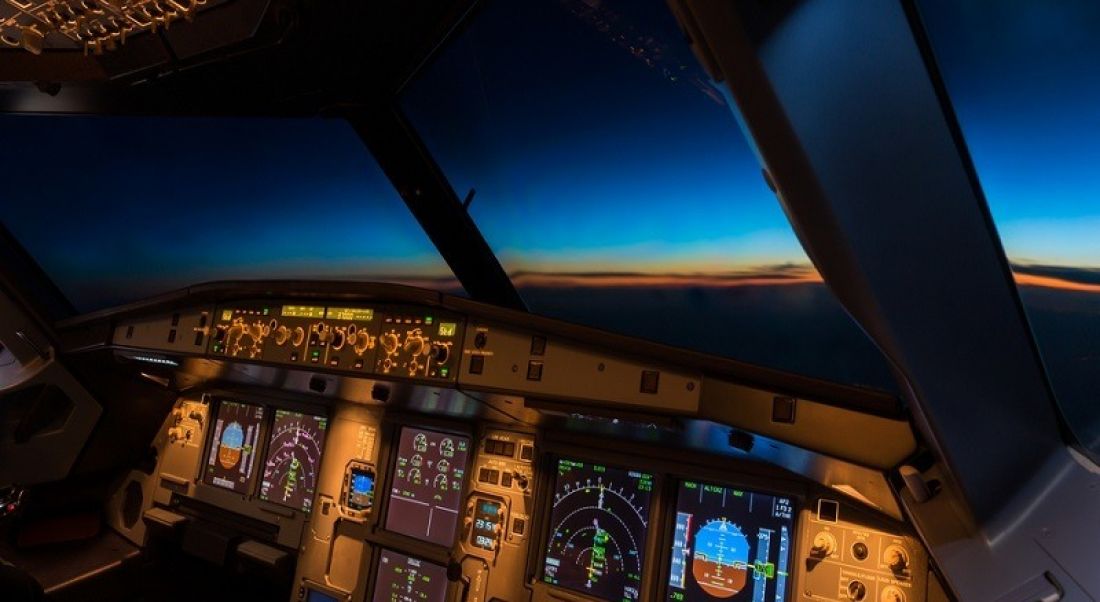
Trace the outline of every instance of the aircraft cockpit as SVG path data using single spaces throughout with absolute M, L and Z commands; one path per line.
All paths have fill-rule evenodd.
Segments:
M 285 0 L 9 0 L 0 3 L 0 433 L 0 601 L 561 602 L 1031 602 L 1100 597 L 1095 553 L 1098 478 L 1094 406 L 1098 287 L 1086 223 L 1096 215 L 1063 197 L 1088 183 L 1066 166 L 1100 148 L 1080 125 L 1093 117 L 1083 108 L 1021 124 L 1022 90 L 1082 80 L 1082 95 L 1100 83 L 1077 59 L 1100 49 L 1096 13 L 1080 7 L 961 6 L 937 0 L 751 2 L 699 0 L 474 0 L 314 3 Z M 1047 207 L 1019 200 L 1051 180 L 1061 173 Z M 1042 147 L 1051 165 L 1025 165 L 1014 152 Z

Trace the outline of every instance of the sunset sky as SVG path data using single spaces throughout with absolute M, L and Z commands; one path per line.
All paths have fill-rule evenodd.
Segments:
M 732 113 L 708 85 L 662 2 L 605 1 L 594 11 L 587 3 L 566 1 L 495 3 L 408 89 L 404 107 L 461 197 L 476 188 L 471 213 L 503 263 L 521 285 L 578 286 L 743 286 L 819 282 L 769 189 Z M 188 120 L 0 117 L 0 162 L 7 171 L 1 218 L 82 310 L 120 302 L 207 280 L 251 277 L 401 279 L 429 284 L 445 282 L 452 276 L 352 130 L 340 121 Z M 1100 40 L 1088 34 L 1100 27 L 1100 9 L 1090 3 L 957 3 L 946 0 L 923 0 L 920 5 L 1009 258 L 1020 265 L 1100 267 L 1100 140 L 1093 135 L 1100 130 Z M 1035 274 L 1033 269 L 1021 283 L 1097 292 L 1070 272 Z M 29 148 L 53 148 L 48 162 Z

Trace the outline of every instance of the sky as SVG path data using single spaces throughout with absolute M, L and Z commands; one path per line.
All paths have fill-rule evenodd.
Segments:
M 1100 156 L 1100 5 L 1091 0 L 1061 0 L 1057 2 L 920 0 L 919 5 L 943 75 L 990 208 L 1010 260 L 1017 264 L 1100 268 Z
M 892 382 L 877 352 L 824 287 L 797 240 L 731 110 L 697 63 L 663 0 L 503 0 L 491 3 L 407 88 L 401 105 L 461 198 L 475 190 L 469 212 L 534 311 L 835 380 L 888 386 Z M 205 281 L 236 278 L 326 278 L 397 281 L 456 290 L 453 276 L 350 127 L 337 120 L 256 120 L 0 117 L 0 163 L 4 170 L 0 217 L 81 311 L 93 310 Z M 1100 35 L 1100 3 L 921 0 L 919 5 L 1000 234 L 1021 285 L 1086 294 L 1100 293 L 1100 269 L 1100 248 L 1100 136 Z M 691 318 L 692 328 L 652 326 L 668 310 Z M 736 324 L 736 345 L 725 334 L 707 339 L 715 323 Z M 820 357 L 823 345 L 832 350 L 828 367 Z M 576 295 L 583 288 L 611 293 Z M 852 367 L 875 364 L 865 374 Z

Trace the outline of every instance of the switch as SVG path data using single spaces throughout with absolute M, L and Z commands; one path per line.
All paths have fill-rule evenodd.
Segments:
M 821 499 L 818 503 L 817 516 L 818 520 L 824 522 L 830 522 L 835 523 L 838 519 L 838 514 L 839 506 L 838 502 L 833 500 Z
M 177 330 L 173 329 L 169 331 L 168 338 L 168 343 L 175 343 L 177 334 Z
M 543 362 L 531 360 L 533 361 L 529 361 L 527 372 L 527 380 L 532 381 L 541 381 L 543 369 Z
M 833 554 L 836 549 L 836 538 L 830 533 L 822 531 L 818 533 L 814 536 L 812 547 L 810 551 L 810 555 L 816 558 L 825 558 Z
M 772 421 L 778 423 L 794 424 L 795 420 L 795 412 L 796 402 L 795 398 L 782 396 L 777 396 L 773 398 Z
M 485 357 L 481 355 L 470 355 L 469 373 L 478 375 L 482 374 L 484 369 Z
M 178 327 L 180 319 L 180 314 L 176 313 L 172 315 L 171 322 L 171 326 L 174 327 Z
M 545 355 L 546 345 L 546 337 L 537 335 L 532 337 L 530 352 L 531 356 L 541 356 Z
M 131 339 L 133 338 L 134 330 L 134 326 L 131 325 L 127 327 L 127 328 L 125 336 L 126 339 Z
M 892 572 L 896 573 L 903 573 L 909 567 L 909 559 L 908 554 L 905 549 L 898 545 L 889 545 L 884 552 L 884 560 Z
M 658 392 L 659 384 L 659 371 L 649 370 L 642 370 L 640 392 L 648 394 L 655 394 Z
M 195 331 L 194 346 L 202 346 L 204 338 L 204 334 L 201 330 Z

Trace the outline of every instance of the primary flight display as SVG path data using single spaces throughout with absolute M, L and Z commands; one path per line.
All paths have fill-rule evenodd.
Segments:
M 645 544 L 653 486 L 653 474 L 615 468 L 563 458 L 558 460 L 548 542 L 543 565 L 543 581 L 608 601 L 627 601 L 640 599 Z
M 668 587 L 666 599 L 671 602 L 712 602 L 720 600 L 755 602 L 781 602 L 785 599 L 791 551 L 790 546 L 793 524 L 793 506 L 790 498 L 736 488 L 684 480 L 679 484 Z
M 229 401 L 220 401 L 203 476 L 204 483 L 240 493 L 246 493 L 253 474 L 261 427 L 264 417 L 264 410 L 262 406 Z

